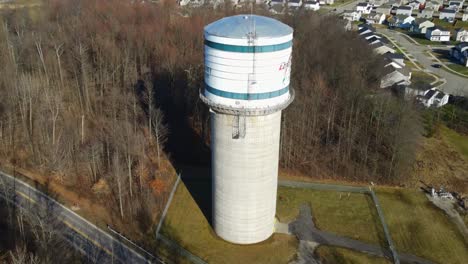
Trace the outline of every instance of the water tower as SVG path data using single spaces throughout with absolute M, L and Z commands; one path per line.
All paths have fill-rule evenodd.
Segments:
M 213 188 L 213 227 L 218 236 L 230 242 L 240 244 L 250 244 L 262 241 L 270 237 L 274 231 L 277 185 L 281 115 L 281 111 L 293 101 L 294 93 L 289 87 L 290 79 L 293 29 L 275 19 L 254 15 L 238 15 L 221 19 L 204 27 L 205 59 L 205 87 L 200 97 L 210 108 Z

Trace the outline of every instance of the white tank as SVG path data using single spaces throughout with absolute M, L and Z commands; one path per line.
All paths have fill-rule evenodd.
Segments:
M 274 230 L 276 203 L 281 111 L 292 102 L 294 95 L 289 87 L 293 30 L 288 26 L 274 19 L 253 15 L 239 15 L 221 19 L 205 27 L 205 89 L 199 96 L 211 109 L 211 136 L 213 188 L 213 226 L 216 233 L 222 238 L 233 243 L 248 244 L 260 242 L 271 236 Z

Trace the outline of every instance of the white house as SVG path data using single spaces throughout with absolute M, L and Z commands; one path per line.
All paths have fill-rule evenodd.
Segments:
M 425 91 L 423 96 L 418 96 L 417 98 L 424 106 L 429 107 L 440 107 L 448 103 L 450 95 L 446 94 L 439 90 L 435 88 L 432 88 L 432 89 Z
M 302 4 L 302 0 L 287 0 L 287 3 L 288 7 L 295 7 L 299 8 Z
M 356 7 L 356 11 L 360 12 L 364 14 L 369 14 L 372 10 L 372 5 L 367 2 L 360 2 L 362 3 L 358 3 Z
M 455 20 L 456 12 L 454 9 L 450 9 L 446 8 L 441 11 L 440 10 L 439 19 L 444 20 L 451 22 L 453 22 Z
M 312 1 L 308 0 L 310 1 L 305 1 L 304 4 L 304 8 L 310 10 L 316 11 L 320 9 L 320 6 L 318 1 Z
M 364 18 L 367 24 L 381 24 L 385 21 L 386 17 L 384 14 L 375 12 L 376 11 L 373 11 L 369 14 L 365 14 L 360 17 L 363 18 Z
M 463 8 L 464 1 L 462 0 L 452 0 L 448 2 L 448 6 L 450 7 L 454 7 L 456 9 L 454 10 L 459 10 Z
M 468 6 L 464 11 L 464 12 L 462 16 L 462 21 L 468 21 Z
M 450 35 L 451 35 L 450 31 L 440 27 L 436 26 L 436 27 L 427 28 L 426 32 L 425 37 L 431 41 L 441 42 L 450 41 Z
M 352 10 L 346 10 L 348 11 L 344 11 L 343 15 L 343 19 L 350 21 L 359 21 L 361 17 L 361 12 L 356 11 Z
M 420 8 L 421 4 L 419 1 L 415 0 L 412 0 L 408 2 L 407 5 L 407 6 L 411 6 L 413 10 L 418 10 Z
M 394 27 L 406 29 L 409 29 L 415 19 L 415 18 L 411 16 L 401 15 L 395 15 L 397 16 L 393 16 L 388 19 L 387 20 L 389 26 Z
M 271 7 L 276 6 L 284 6 L 285 4 L 285 0 L 271 0 L 269 4 Z
M 421 18 L 416 18 L 412 23 L 410 30 L 412 32 L 420 34 L 425 34 L 428 28 L 434 27 L 435 25 L 434 23 L 427 19 Z
M 426 2 L 425 6 L 425 10 L 427 9 L 435 11 L 437 11 L 441 8 L 442 4 L 442 1 L 437 1 L 434 0 Z
M 409 6 L 399 6 L 396 11 L 396 15 L 400 15 L 411 16 L 413 9 L 413 7 Z
M 380 88 L 386 88 L 394 86 L 407 86 L 411 84 L 411 73 L 408 69 L 404 68 L 396 68 L 391 64 L 390 64 L 385 67 L 384 68 L 384 77 L 381 79 Z
M 450 50 L 450 55 L 461 64 L 466 67 L 468 67 L 468 43 L 464 42 L 457 45 Z
M 418 15 L 419 18 L 424 18 L 429 19 L 433 18 L 434 14 L 434 10 L 426 8 L 422 10 Z
M 456 31 L 456 41 L 463 42 L 468 42 L 468 29 L 461 28 Z
M 381 55 L 388 53 L 395 53 L 396 51 L 388 46 L 383 44 L 382 42 L 378 42 L 370 45 L 374 53 Z

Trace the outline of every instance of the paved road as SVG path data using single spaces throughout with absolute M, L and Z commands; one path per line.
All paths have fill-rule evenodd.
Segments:
M 299 240 L 314 242 L 319 244 L 335 246 L 352 249 L 372 255 L 392 259 L 392 255 L 390 251 L 379 246 L 365 243 L 360 241 L 336 235 L 335 234 L 319 230 L 314 226 L 311 210 L 308 205 L 301 205 L 299 217 L 289 225 L 290 232 L 296 235 Z M 405 254 L 399 253 L 398 255 L 400 260 L 404 263 L 433 264 L 431 261 L 409 254 Z
M 32 210 L 38 214 L 44 213 L 50 215 L 54 215 L 57 220 L 58 228 L 63 231 L 62 235 L 64 239 L 95 263 L 165 263 L 161 260 L 150 256 L 144 252 L 137 252 L 118 239 L 111 236 L 102 230 L 59 203 L 50 197 L 24 182 L 0 171 L 0 197 L 15 203 L 18 206 L 20 206 L 27 210 Z
M 439 76 L 445 79 L 446 83 L 442 85 L 439 89 L 445 92 L 450 94 L 457 95 L 468 96 L 468 79 L 449 72 L 445 70 L 440 68 L 438 69 L 431 66 L 431 65 L 437 63 L 433 61 L 433 59 L 427 52 L 431 50 L 429 47 L 422 45 L 418 45 L 410 41 L 408 37 L 399 32 L 394 30 L 384 29 L 378 29 L 376 31 L 386 35 L 392 38 L 411 55 L 421 64 L 426 72 L 434 73 Z

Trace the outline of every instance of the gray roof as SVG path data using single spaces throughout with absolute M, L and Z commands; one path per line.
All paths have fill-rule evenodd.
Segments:
M 248 34 L 253 26 L 254 24 L 257 38 L 274 38 L 289 35 L 293 33 L 293 29 L 287 25 L 279 21 L 272 18 L 256 15 L 249 15 L 238 15 L 224 18 L 207 25 L 204 29 L 206 34 L 212 35 L 220 37 L 231 38 L 246 39 Z
M 436 96 L 437 99 L 441 99 L 446 95 L 442 92 L 439 92 Z
M 358 3 L 357 6 L 363 7 L 367 7 L 369 4 L 365 2 L 360 2 L 362 3 Z
M 456 12 L 456 10 L 450 9 L 446 9 L 448 8 L 444 9 L 441 11 L 439 12 L 442 13 L 455 14 Z
M 410 6 L 400 6 L 399 5 L 398 10 L 412 10 L 412 7 Z
M 434 90 L 430 90 L 426 93 L 425 98 L 429 99 L 434 95 L 436 91 Z

